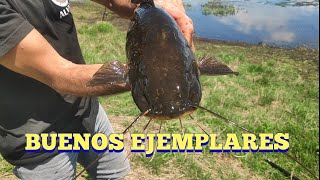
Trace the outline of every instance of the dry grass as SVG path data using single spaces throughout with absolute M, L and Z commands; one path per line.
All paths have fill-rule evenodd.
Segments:
M 216 154 L 212 155 L 204 154 L 198 154 L 188 153 L 184 155 L 185 160 L 192 159 L 196 164 L 198 166 L 206 172 L 211 173 L 211 178 L 220 179 L 250 179 L 254 180 L 259 179 L 265 179 L 256 174 L 252 172 L 246 167 L 243 166 L 240 160 L 231 156 L 228 156 L 228 154 Z M 143 154 L 132 153 L 129 158 L 131 163 L 132 169 L 130 173 L 125 179 L 131 180 L 136 179 L 150 179 L 163 180 L 184 179 L 188 178 L 185 171 L 189 170 L 182 166 L 184 164 L 179 164 L 175 158 L 171 159 L 161 166 L 159 175 L 157 175 L 152 173 L 146 166 L 146 165 L 140 162 L 137 162 L 136 158 L 145 158 Z M 122 132 L 127 126 L 127 124 L 131 123 L 134 117 L 120 116 L 108 116 L 115 132 L 118 133 Z M 132 130 L 132 132 L 141 132 L 144 126 L 148 122 L 144 121 L 147 119 L 143 119 L 136 124 Z M 124 139 L 125 145 L 125 151 L 128 153 L 130 150 L 131 142 L 129 134 L 127 134 Z M 148 129 L 149 132 L 158 132 L 159 127 L 159 123 L 151 123 Z M 195 127 L 198 125 L 194 122 L 190 121 L 184 121 L 183 125 L 186 127 Z M 198 122 L 199 125 L 206 130 L 210 128 L 202 123 Z M 165 123 L 162 128 L 166 128 L 166 124 Z M 200 128 L 196 129 L 201 132 Z M 152 161 L 151 157 L 148 161 Z M 212 162 L 209 161 L 214 161 L 214 165 Z

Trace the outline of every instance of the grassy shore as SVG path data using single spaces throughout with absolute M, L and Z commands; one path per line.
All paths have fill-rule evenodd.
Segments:
M 290 133 L 290 153 L 297 157 L 307 166 L 315 172 L 318 172 L 318 168 L 319 128 L 318 95 L 319 89 L 318 78 L 318 52 L 304 49 L 286 49 L 238 44 L 226 44 L 222 42 L 208 42 L 200 40 L 196 40 L 197 51 L 195 56 L 200 57 L 204 55 L 216 57 L 234 69 L 240 72 L 240 76 L 212 77 L 200 77 L 203 88 L 203 96 L 202 105 L 234 120 L 238 123 L 258 133 L 267 133 L 286 132 Z M 245 158 L 238 159 L 229 154 L 214 154 L 206 153 L 202 156 L 191 154 L 157 154 L 151 162 L 142 156 L 133 159 L 133 162 L 147 168 L 151 174 L 162 176 L 166 171 L 162 169 L 169 163 L 178 169 L 180 174 L 191 179 L 211 179 L 219 176 L 223 179 L 234 179 L 247 177 L 249 176 L 241 174 L 241 168 L 251 172 L 253 177 L 259 177 L 275 179 L 283 176 L 262 161 L 266 158 L 271 159 L 286 169 L 290 170 L 302 178 L 310 178 L 310 175 L 299 166 L 281 154 L 276 153 L 264 154 L 250 154 Z M 99 63 L 114 59 L 126 62 L 125 49 L 126 22 L 109 13 L 106 18 L 108 21 L 85 24 L 79 23 L 80 40 L 86 60 L 90 63 Z M 140 113 L 132 100 L 130 93 L 118 95 L 101 99 L 109 114 L 116 116 L 125 116 L 134 117 Z M 207 132 L 214 133 L 221 133 L 221 141 L 225 136 L 227 132 L 241 133 L 241 131 L 202 112 L 197 112 L 194 116 Z M 178 121 L 171 121 L 164 125 L 163 132 L 181 132 Z M 190 120 L 185 118 L 183 122 L 187 132 L 203 132 Z M 231 161 L 239 162 L 240 167 L 228 170 L 229 164 L 217 164 L 221 158 L 227 158 L 226 162 Z M 85 12 L 94 10 L 100 19 L 104 8 L 95 9 L 91 5 Z M 75 13 L 77 21 L 81 22 L 88 18 L 94 18 L 90 15 L 81 13 L 80 18 Z M 147 120 L 142 120 L 133 131 L 139 132 Z M 160 124 L 155 124 L 152 128 L 157 129 Z M 124 127 L 130 122 L 123 122 Z
M 239 124 L 257 133 L 275 133 L 279 132 L 290 133 L 290 154 L 297 158 L 306 166 L 318 175 L 319 165 L 319 81 L 319 61 L 318 50 L 299 49 L 286 49 L 249 45 L 218 42 L 211 42 L 197 39 L 195 42 L 197 51 L 195 55 L 199 58 L 205 55 L 215 57 L 240 73 L 240 76 L 200 77 L 203 90 L 203 96 L 201 105 L 233 120 Z M 303 179 L 311 179 L 311 175 L 281 153 L 261 153 L 249 154 L 240 159 L 231 154 L 214 154 L 206 152 L 202 154 L 185 154 L 157 153 L 153 159 L 148 159 L 141 155 L 137 155 L 131 158 L 133 171 L 129 177 L 137 177 L 149 179 L 237 179 L 284 179 L 284 176 L 264 162 L 266 158 L 270 159 Z M 87 63 L 102 63 L 113 60 L 119 60 L 126 63 L 126 55 L 125 50 L 127 21 L 119 19 L 113 14 L 109 12 L 104 22 L 100 21 L 104 10 L 102 7 L 90 3 L 83 5 L 72 5 L 72 11 L 75 18 L 82 50 Z M 119 95 L 99 98 L 101 102 L 110 116 L 113 124 L 120 132 L 140 113 L 133 101 L 130 92 Z M 197 121 L 207 132 L 220 134 L 219 141 L 223 141 L 227 133 L 242 133 L 242 131 L 201 111 L 197 111 L 194 116 Z M 195 122 L 185 117 L 182 122 L 187 133 L 202 133 L 201 129 L 197 127 Z M 163 126 L 163 132 L 181 132 L 179 121 L 168 121 Z M 12 167 L 0 159 L 0 172 L 4 173 L 11 172 Z M 143 118 L 131 131 L 140 133 L 147 120 Z M 153 122 L 149 131 L 156 132 L 159 127 L 160 122 Z

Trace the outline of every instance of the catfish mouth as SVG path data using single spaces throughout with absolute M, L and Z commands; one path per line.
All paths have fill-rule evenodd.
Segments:
M 191 88 L 192 90 L 188 90 L 187 93 L 168 94 L 164 92 L 159 96 L 158 94 L 146 93 L 145 89 L 141 91 L 139 86 L 135 86 L 133 93 L 133 97 L 137 105 L 141 112 L 148 112 L 143 115 L 149 117 L 153 119 L 163 120 L 167 120 L 178 119 L 189 115 L 193 113 L 197 108 L 201 99 L 201 93 L 198 93 L 200 88 Z
M 189 115 L 193 113 L 193 112 L 198 109 L 194 106 L 190 106 L 192 105 L 185 107 L 181 110 L 175 111 L 174 108 L 169 110 L 170 111 L 166 110 L 160 111 L 162 110 L 157 111 L 153 109 L 149 110 L 151 111 L 144 116 L 146 116 L 154 119 L 163 120 L 167 120 L 178 119 Z
M 133 84 L 132 89 L 132 95 L 135 102 L 138 107 L 142 113 L 148 112 L 143 115 L 153 119 L 166 120 L 178 119 L 191 114 L 196 110 L 201 100 L 201 87 L 197 77 L 190 74 L 185 75 L 187 76 L 179 77 L 171 76 L 178 80 L 172 82 L 167 79 L 160 81 L 155 79 L 151 85 L 147 78 L 140 78 Z M 167 86 L 164 88 L 164 84 Z
M 152 113 L 152 111 L 149 113 L 144 116 L 146 116 L 154 119 L 161 120 L 167 120 L 178 119 L 189 115 L 193 113 L 196 109 L 191 109 L 193 110 L 186 111 L 179 114 L 173 115 L 161 115 Z

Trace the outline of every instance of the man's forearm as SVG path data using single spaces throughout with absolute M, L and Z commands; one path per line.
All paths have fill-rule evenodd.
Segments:
M 102 64 L 92 65 L 81 65 L 75 64 L 61 57 L 38 31 L 33 30 L 14 48 L 1 58 L 0 56 L 0 65 L 1 65 L 15 72 L 39 81 L 49 86 L 61 94 L 70 94 L 80 96 L 89 96 L 108 95 L 127 91 L 131 89 L 128 84 L 99 84 L 99 86 L 90 87 L 86 84 L 102 66 Z
M 93 1 L 102 5 L 103 5 L 120 16 L 124 18 L 131 18 L 137 5 L 136 5 L 132 3 L 131 4 L 131 0 L 91 0 Z
M 61 68 L 55 77 L 52 82 L 51 87 L 62 94 L 70 94 L 80 96 L 93 96 L 110 95 L 125 92 L 130 90 L 130 85 L 127 83 L 100 84 L 95 86 L 88 86 L 87 84 L 91 79 L 94 74 L 101 68 L 102 64 L 90 65 L 85 65 L 71 64 L 68 66 Z

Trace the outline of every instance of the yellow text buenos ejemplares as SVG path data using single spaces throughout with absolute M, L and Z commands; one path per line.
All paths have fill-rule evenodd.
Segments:
M 231 133 L 227 134 L 225 139 L 221 140 L 221 138 L 218 140 L 217 134 L 152 134 L 131 134 L 131 151 L 136 152 L 145 153 L 148 158 L 153 155 L 155 151 L 160 152 L 203 152 L 205 148 L 212 152 L 287 152 L 289 149 L 289 133 L 279 133 L 275 134 L 265 133 L 257 135 L 253 134 L 242 134 L 241 136 Z M 124 134 L 112 134 L 108 137 L 103 134 L 97 134 L 93 135 L 89 134 L 75 134 L 26 134 L 26 145 L 25 149 L 27 152 L 31 152 L 43 150 L 50 152 L 57 150 L 61 152 L 70 152 L 89 151 L 91 148 L 98 152 L 102 152 L 106 151 L 113 152 L 122 152 L 124 149 Z

